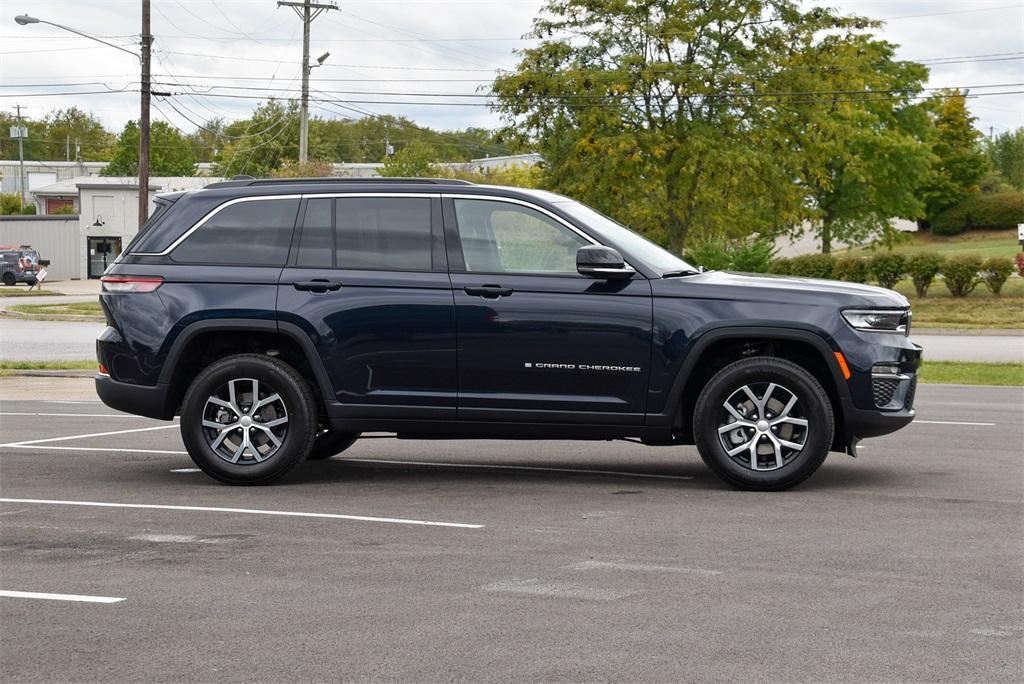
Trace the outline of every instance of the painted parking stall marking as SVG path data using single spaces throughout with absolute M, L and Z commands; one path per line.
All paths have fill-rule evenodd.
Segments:
M 109 604 L 121 602 L 127 600 L 123 597 L 114 597 L 53 593 L 33 592 L 9 590 L 0 590 L 0 597 L 11 598 L 64 601 Z
M 254 509 L 154 504 L 146 504 L 38 499 L 0 498 L 0 503 L 15 503 L 49 505 L 141 509 L 203 512 L 208 513 L 223 513 L 247 515 L 262 515 L 292 517 L 347 520 L 353 521 L 471 529 L 481 529 L 485 525 L 452 522 L 342 514 Z

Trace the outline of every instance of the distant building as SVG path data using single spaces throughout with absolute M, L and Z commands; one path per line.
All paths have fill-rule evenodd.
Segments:
M 24 166 L 26 187 L 30 192 L 35 189 L 61 181 L 77 177 L 96 177 L 107 166 L 106 162 L 36 161 L 25 161 Z M 19 160 L 0 160 L 0 190 L 4 193 L 20 193 Z

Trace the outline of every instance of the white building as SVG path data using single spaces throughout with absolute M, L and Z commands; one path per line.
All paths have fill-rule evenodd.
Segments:
M 24 161 L 25 185 L 30 192 L 35 189 L 61 181 L 77 177 L 90 177 L 99 176 L 100 172 L 107 166 L 107 162 L 39 161 Z M 20 169 L 18 160 L 0 160 L 0 192 L 7 193 L 20 193 Z

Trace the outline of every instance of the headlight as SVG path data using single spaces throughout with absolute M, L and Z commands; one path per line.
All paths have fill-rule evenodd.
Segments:
M 911 320 L 911 314 L 909 310 L 844 310 L 842 314 L 847 323 L 853 327 L 860 330 L 902 333 L 909 336 Z

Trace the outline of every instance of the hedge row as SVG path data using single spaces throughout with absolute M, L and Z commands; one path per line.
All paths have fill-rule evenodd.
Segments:
M 769 262 L 768 273 L 863 283 L 873 280 L 883 287 L 892 288 L 903 278 L 911 278 L 918 296 L 925 297 L 935 278 L 941 274 L 948 290 L 955 297 L 966 296 L 982 283 L 995 295 L 999 295 L 1002 287 L 1015 268 L 1014 260 L 1008 257 L 993 257 L 986 259 L 968 255 L 945 258 L 936 253 L 922 252 L 907 257 L 892 253 L 879 253 L 870 257 L 836 256 L 828 254 L 812 254 L 789 258 L 778 258 Z M 1018 259 L 1016 267 L 1024 277 L 1024 260 Z
M 998 193 L 980 193 L 969 196 L 954 206 L 937 216 L 931 223 L 931 230 L 938 235 L 956 235 L 971 229 L 996 229 L 1013 228 L 1024 221 L 1024 193 L 1015 191 Z

